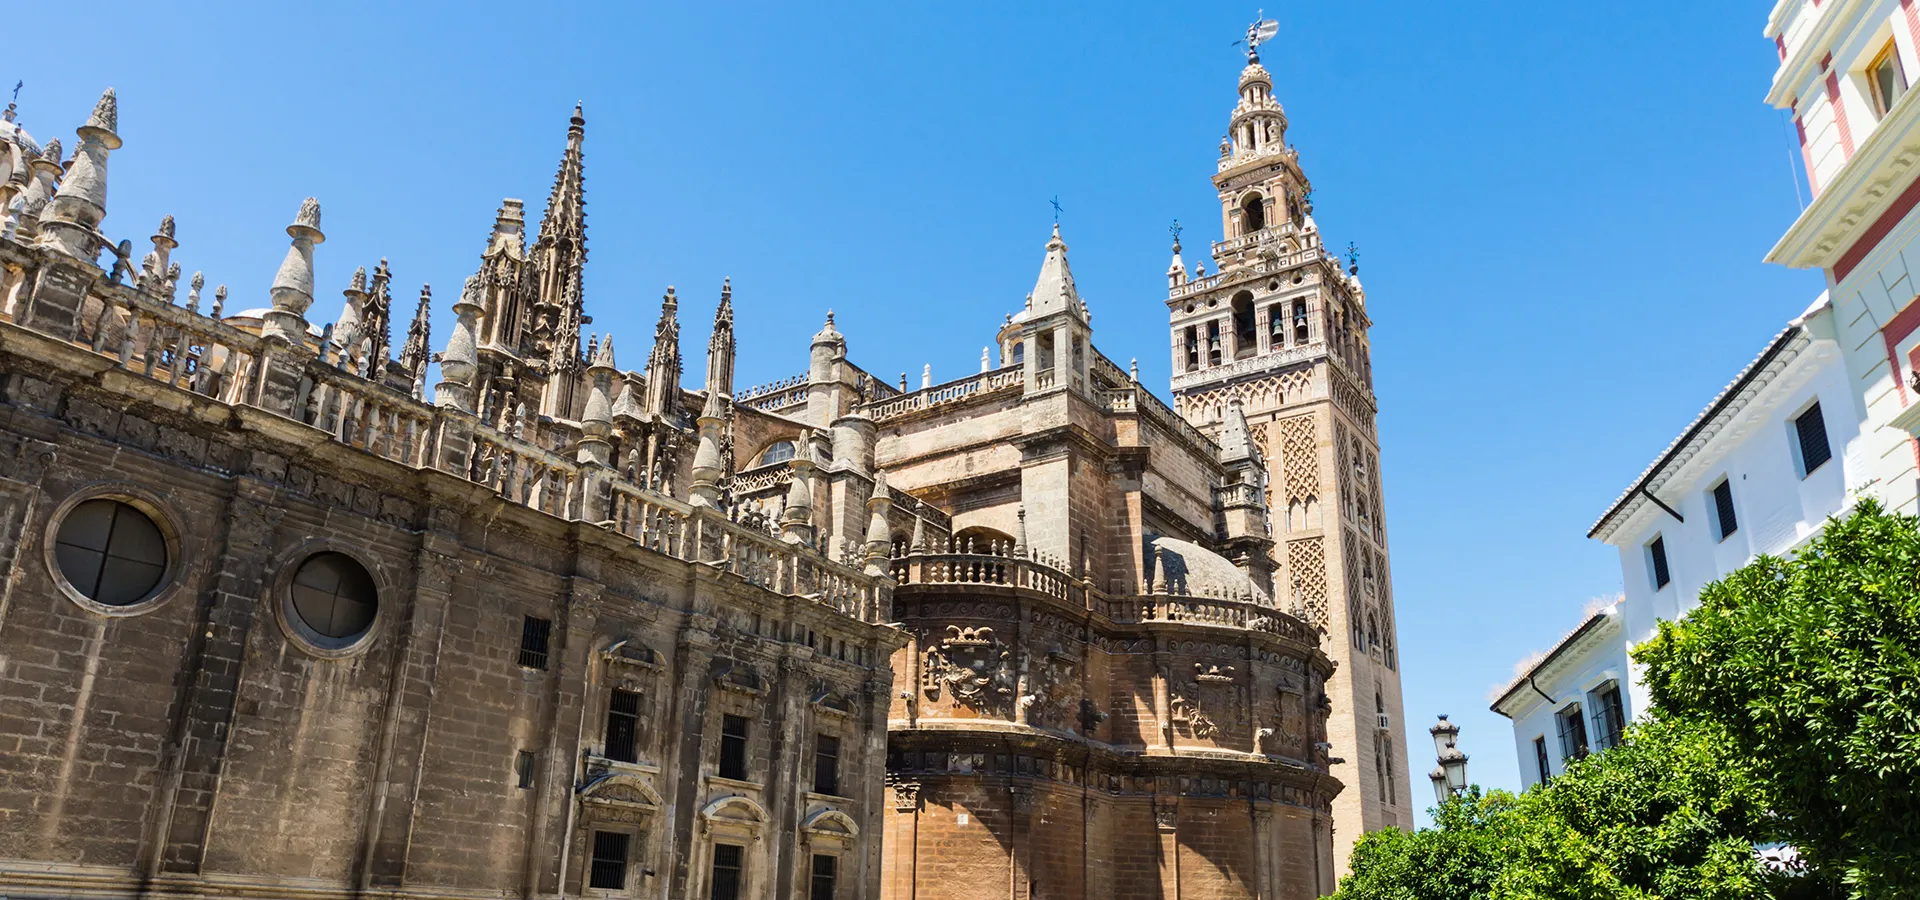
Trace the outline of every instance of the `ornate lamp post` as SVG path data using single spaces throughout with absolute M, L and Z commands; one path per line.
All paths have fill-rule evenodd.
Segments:
M 1467 770 L 1468 756 L 1457 748 L 1458 726 L 1448 721 L 1447 715 L 1439 715 L 1437 724 L 1429 729 L 1435 744 L 1438 765 L 1428 774 L 1434 788 L 1437 802 L 1443 804 L 1449 799 L 1462 795 L 1467 789 Z

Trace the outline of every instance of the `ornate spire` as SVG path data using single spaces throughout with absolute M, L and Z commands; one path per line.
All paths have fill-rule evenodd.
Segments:
M 1067 259 L 1067 246 L 1062 239 L 1057 222 L 1046 246 L 1047 253 L 1031 296 L 1032 316 L 1036 318 L 1058 312 L 1070 312 L 1084 319 L 1088 316 L 1087 308 L 1078 293 Z
M 305 345 L 307 324 L 304 314 L 313 302 L 313 247 L 326 239 L 320 229 L 320 207 L 316 198 L 308 197 L 302 204 L 293 223 L 286 228 L 292 242 L 271 287 L 272 310 L 264 316 L 263 336 L 277 337 L 297 345 Z
M 682 372 L 677 315 L 677 297 L 671 284 L 663 297 L 660 317 L 657 324 L 654 343 L 645 374 L 647 390 L 646 413 L 657 419 L 671 419 L 677 411 L 679 384 Z
M 400 355 L 399 364 L 414 381 L 419 382 L 424 379 L 430 349 L 430 323 L 429 319 L 431 298 L 430 286 L 423 285 L 415 315 L 409 327 L 407 336 Z M 376 270 L 376 284 L 380 284 L 380 276 L 386 272 L 385 259 Z
M 536 290 L 535 303 L 541 308 L 539 317 L 550 323 L 552 344 L 549 350 L 549 360 L 571 371 L 579 363 L 579 331 L 585 320 L 583 309 L 583 275 L 586 250 L 583 154 L 584 118 L 577 104 L 568 129 L 567 143 L 532 250 Z
M 387 260 L 384 256 L 376 266 L 367 295 L 361 306 L 362 329 L 370 343 L 367 355 L 371 361 L 369 371 L 376 379 L 382 374 L 389 356 L 391 325 L 391 297 L 389 291 L 391 276 Z
M 724 281 L 719 305 L 716 312 L 709 348 L 705 388 L 710 395 L 719 394 L 731 396 L 735 353 L 735 343 L 730 278 Z

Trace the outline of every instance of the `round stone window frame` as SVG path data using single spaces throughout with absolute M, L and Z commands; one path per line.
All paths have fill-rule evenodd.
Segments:
M 178 511 L 158 495 L 137 485 L 117 482 L 100 482 L 82 486 L 73 491 L 48 514 L 42 533 L 42 558 L 54 585 L 67 599 L 83 609 L 102 616 L 122 618 L 147 614 L 164 605 L 183 590 L 186 552 L 182 535 L 175 523 L 183 519 Z M 163 539 L 167 560 L 156 586 L 138 601 L 122 605 L 106 604 L 85 595 L 73 586 L 60 567 L 56 552 L 59 531 L 70 513 L 82 503 L 102 499 L 122 503 L 145 515 L 156 527 Z
M 368 561 L 375 558 L 362 547 L 326 539 L 305 542 L 281 555 L 277 561 L 270 595 L 276 621 L 287 640 L 303 652 L 316 658 L 334 660 L 351 658 L 367 652 L 385 627 L 388 617 L 387 602 L 394 592 L 394 586 L 383 565 Z M 346 557 L 366 571 L 373 583 L 375 597 L 373 618 L 360 634 L 346 639 L 329 637 L 308 626 L 294 609 L 293 582 L 300 568 L 312 558 L 327 553 L 335 553 Z

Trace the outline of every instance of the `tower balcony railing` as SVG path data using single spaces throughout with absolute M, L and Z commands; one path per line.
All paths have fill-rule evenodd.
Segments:
M 1248 599 L 1184 596 L 1176 594 L 1142 594 L 1144 595 L 1106 599 L 1104 613 L 1116 624 L 1176 623 L 1252 630 L 1315 646 L 1320 640 L 1319 633 L 1298 616 Z
M 1304 234 L 1290 219 L 1240 236 L 1212 243 L 1211 250 L 1215 257 L 1278 241 L 1284 238 Z M 1306 235 L 1307 241 L 1318 241 L 1316 236 Z
M 1001 543 L 980 543 L 949 539 L 936 548 L 896 545 L 889 572 L 897 584 L 896 591 L 911 594 L 917 587 L 994 587 L 1018 589 L 1046 596 L 1065 605 L 1102 614 L 1114 624 L 1178 623 L 1202 626 L 1252 630 L 1312 646 L 1318 645 L 1321 635 L 1300 616 L 1261 602 L 1251 595 L 1188 595 L 1186 585 L 1147 584 L 1138 595 L 1110 596 L 1069 573 L 1063 561 Z

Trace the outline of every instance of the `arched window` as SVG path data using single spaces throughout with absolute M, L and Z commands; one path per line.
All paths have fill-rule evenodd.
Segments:
M 1251 293 L 1243 291 L 1235 296 L 1231 302 L 1232 322 L 1234 333 L 1234 358 L 1238 359 L 1253 356 L 1257 351 L 1256 319 Z
M 1241 214 L 1243 234 L 1250 234 L 1265 228 L 1264 205 L 1263 198 L 1258 194 L 1251 194 L 1242 200 Z
M 1305 344 L 1309 338 L 1309 329 L 1308 306 L 1306 300 L 1296 300 L 1293 305 L 1293 318 L 1294 340 L 1295 344 Z
M 1025 351 L 1024 342 L 1016 342 L 1012 348 L 1011 355 L 1012 365 L 1023 365 L 1024 361 Z
M 771 445 L 762 452 L 756 465 L 763 466 L 787 462 L 796 456 L 796 448 L 794 442 L 782 440 Z

